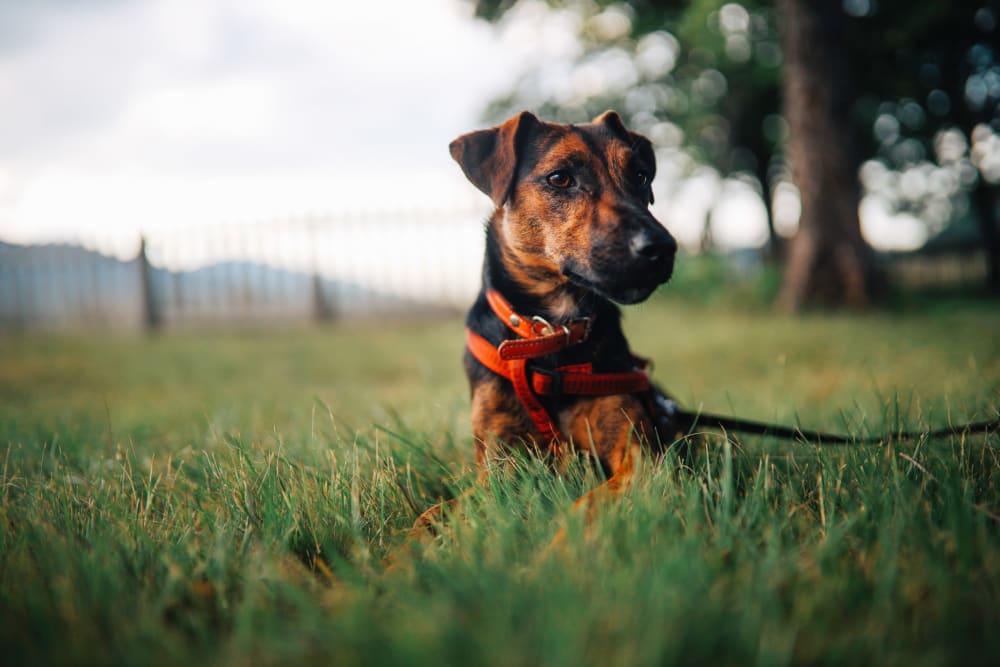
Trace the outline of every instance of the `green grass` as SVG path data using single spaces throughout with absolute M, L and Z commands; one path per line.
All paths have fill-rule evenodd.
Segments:
M 622 502 L 602 508 L 588 532 L 568 510 L 573 500 L 601 479 L 581 462 L 560 475 L 526 459 L 496 472 L 488 488 L 477 489 L 436 540 L 404 550 L 405 533 L 418 510 L 473 485 L 467 391 L 460 369 L 461 323 L 457 320 L 433 324 L 275 331 L 172 333 L 150 338 L 100 335 L 0 338 L 0 649 L 3 664 L 384 664 L 388 665 L 775 664 L 987 664 L 1000 658 L 1000 437 L 979 435 L 828 449 L 749 438 L 740 443 L 709 435 L 688 469 L 673 457 L 646 466 Z M 1000 312 L 972 304 L 859 316 L 780 317 L 659 301 L 629 310 L 625 325 L 636 350 L 656 360 L 656 378 L 689 407 L 855 433 L 924 428 L 991 416 L 1000 397 Z M 545 546 L 561 525 L 570 527 L 565 550 L 545 558 Z

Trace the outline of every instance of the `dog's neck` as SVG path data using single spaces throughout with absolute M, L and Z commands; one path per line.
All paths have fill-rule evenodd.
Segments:
M 496 214 L 488 225 L 483 276 L 483 290 L 467 315 L 466 323 L 468 328 L 494 342 L 515 336 L 487 302 L 486 291 L 495 290 L 505 298 L 516 313 L 524 317 L 540 316 L 553 324 L 568 324 L 576 318 L 589 317 L 592 327 L 585 343 L 572 346 L 544 363 L 550 366 L 599 362 L 594 368 L 599 372 L 619 372 L 633 369 L 634 361 L 621 327 L 621 312 L 616 304 L 593 292 L 572 284 L 558 272 L 517 263 L 514 254 L 504 248 L 501 236 L 495 226 Z
M 531 257 L 516 252 L 505 243 L 498 227 L 499 210 L 491 219 L 487 227 L 486 252 L 483 273 L 483 288 L 496 290 L 508 300 L 517 312 L 527 316 L 538 315 L 554 323 L 563 323 L 582 317 L 594 317 L 602 313 L 618 312 L 617 306 L 590 290 L 572 283 L 556 269 L 531 261 Z

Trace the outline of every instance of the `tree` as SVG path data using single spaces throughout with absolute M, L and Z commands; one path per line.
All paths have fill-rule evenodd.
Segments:
M 838 69 L 836 57 L 825 51 L 838 49 L 839 32 L 825 30 L 823 22 L 811 19 L 809 12 L 780 4 L 781 14 L 765 2 L 725 3 L 718 0 L 695 0 L 686 3 L 635 0 L 622 4 L 601 3 L 604 10 L 626 7 L 635 18 L 632 26 L 641 39 L 660 30 L 673 31 L 682 41 L 677 65 L 653 83 L 669 87 L 662 116 L 681 127 L 688 152 L 725 173 L 748 172 L 758 180 L 766 207 L 772 248 L 778 245 L 770 205 L 770 170 L 781 160 L 783 133 L 767 127 L 779 118 L 781 80 L 785 86 L 785 118 L 793 135 L 789 145 L 795 155 L 794 176 L 803 198 L 800 228 L 792 247 L 779 303 L 790 310 L 811 303 L 865 307 L 869 301 L 871 254 L 860 232 L 857 213 L 856 153 L 850 146 L 852 137 L 835 105 L 844 105 L 848 83 L 847 73 Z M 776 15 L 796 23 L 793 31 L 781 31 L 785 44 L 783 80 L 778 74 L 783 55 L 777 42 Z M 481 1 L 476 4 L 479 14 L 493 19 L 509 9 L 512 3 Z M 788 37 L 801 29 L 809 29 L 810 49 Z M 817 9 L 823 17 L 839 20 L 839 5 Z M 609 48 L 608 44 L 590 44 L 583 57 Z M 671 98 L 684 100 L 671 108 Z M 823 159 L 814 159 L 817 151 L 824 151 Z
M 856 211 L 860 192 L 855 169 L 865 157 L 866 190 L 924 219 L 933 233 L 972 207 L 990 258 L 992 285 L 1000 285 L 996 212 L 1000 165 L 1000 70 L 995 47 L 1000 5 L 996 0 L 961 0 L 945 3 L 928 0 L 846 0 L 840 2 L 761 0 L 691 0 L 686 2 L 663 0 L 548 0 L 551 6 L 579 14 L 581 53 L 575 63 L 581 67 L 625 54 L 641 66 L 646 44 L 675 45 L 668 67 L 651 73 L 639 67 L 635 80 L 570 101 L 545 92 L 530 76 L 491 109 L 495 117 L 528 106 L 559 119 L 575 122 L 611 107 L 623 108 L 634 128 L 651 132 L 660 146 L 681 144 L 692 160 L 713 166 L 723 175 L 746 173 L 757 177 L 766 206 L 773 176 L 787 173 L 786 153 L 796 152 L 795 179 L 812 193 L 803 193 L 802 232 L 794 242 L 779 303 L 789 309 L 813 303 L 864 305 L 880 285 L 876 263 L 860 232 Z M 496 21 L 519 2 L 515 0 L 473 0 L 479 15 Z M 601 31 L 593 26 L 624 14 L 628 30 Z M 815 30 L 796 53 L 788 39 L 810 24 Z M 794 114 L 804 104 L 833 105 L 828 115 Z M 778 28 L 797 21 L 795 30 L 781 30 L 782 46 L 778 46 Z M 778 243 L 767 207 L 773 247 Z M 911 187 L 919 181 L 931 181 L 930 187 Z M 815 13 L 823 21 L 805 21 Z
M 793 179 L 799 190 L 802 210 L 798 230 L 792 242 L 778 304 L 784 310 L 795 310 L 808 303 L 827 303 L 862 308 L 869 306 L 873 266 L 870 249 L 861 234 L 858 210 L 860 199 L 857 172 L 858 163 L 850 122 L 851 82 L 840 54 L 843 50 L 843 22 L 839 7 L 828 2 L 804 2 L 800 0 L 778 0 L 784 58 L 784 115 L 789 124 L 788 154 L 791 160 Z
M 912 211 L 938 230 L 971 208 L 987 255 L 989 290 L 1000 295 L 1000 232 L 997 218 L 1000 136 L 1000 63 L 997 56 L 997 34 L 1000 29 L 1000 3 L 995 0 L 963 0 L 947 3 L 882 0 L 876 5 L 860 4 L 861 11 L 850 20 L 852 66 L 862 76 L 855 116 L 861 127 L 869 128 L 867 152 L 891 170 L 904 175 L 909 171 L 928 172 L 931 177 L 917 180 L 949 183 L 948 187 L 898 188 L 891 194 L 897 209 Z
M 570 1 L 549 3 L 579 16 L 581 28 L 578 37 L 583 51 L 577 63 L 581 68 L 625 52 L 636 64 L 637 78 L 627 91 L 608 89 L 568 103 L 555 96 L 538 96 L 540 72 L 529 72 L 510 93 L 491 102 L 485 116 L 496 122 L 528 106 L 548 117 L 567 122 L 587 120 L 610 107 L 622 110 L 634 129 L 651 134 L 660 148 L 682 148 L 691 164 L 707 164 L 724 176 L 744 174 L 757 180 L 765 208 L 769 237 L 769 257 L 780 258 L 783 239 L 774 230 L 771 188 L 781 174 L 784 131 L 780 106 L 780 51 L 773 7 L 766 2 L 746 1 L 741 5 L 714 0 L 631 0 L 627 3 Z M 474 3 L 478 16 L 496 22 L 519 3 L 505 0 L 480 0 Z M 598 26 L 611 15 L 619 19 L 625 13 L 631 29 L 626 33 L 601 30 Z

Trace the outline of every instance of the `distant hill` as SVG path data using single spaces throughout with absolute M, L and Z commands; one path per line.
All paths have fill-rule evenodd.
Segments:
M 115 326 L 135 327 L 141 322 L 141 296 L 138 266 L 133 262 L 125 262 L 72 244 L 52 244 L 25 246 L 0 242 L 0 328 L 54 328 L 111 323 Z

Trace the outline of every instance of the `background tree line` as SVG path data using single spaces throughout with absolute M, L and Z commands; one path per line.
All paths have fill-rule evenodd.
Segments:
M 738 3 L 715 0 L 547 0 L 551 15 L 569 17 L 579 44 L 572 63 L 555 74 L 546 62 L 527 72 L 510 92 L 492 102 L 485 115 L 495 121 L 527 106 L 548 117 L 569 122 L 585 121 L 609 107 L 621 110 L 634 128 L 648 134 L 661 149 L 673 149 L 687 166 L 709 165 L 724 177 L 737 177 L 756 185 L 766 208 L 769 234 L 768 255 L 784 264 L 784 279 L 777 303 L 788 311 L 812 304 L 865 307 L 878 298 L 883 282 L 876 257 L 862 235 L 857 212 L 862 192 L 876 193 L 896 211 L 912 213 L 935 235 L 957 221 L 974 221 L 987 256 L 989 289 L 1000 294 L 1000 244 L 996 215 L 1000 180 L 1000 66 L 996 51 L 1000 5 L 997 1 L 875 0 L 748 0 Z M 774 188 L 782 181 L 793 181 L 800 195 L 801 213 L 797 232 L 788 241 L 777 232 L 772 207 Z M 539 0 L 472 0 L 478 17 L 502 24 L 506 15 Z M 598 67 L 612 75 L 587 86 L 587 71 Z M 551 84 L 560 74 L 585 83 L 574 86 Z

